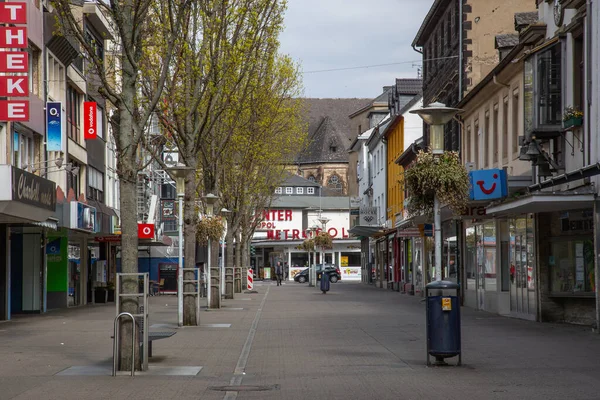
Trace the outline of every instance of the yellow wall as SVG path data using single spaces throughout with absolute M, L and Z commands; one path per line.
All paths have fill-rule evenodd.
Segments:
M 394 162 L 403 153 L 404 145 L 404 118 L 398 115 L 398 120 L 392 128 L 387 131 L 387 169 L 388 173 L 387 178 L 387 219 L 392 220 L 392 227 L 394 227 L 396 222 L 395 215 L 403 211 L 404 194 L 399 181 L 403 172 L 403 168 Z

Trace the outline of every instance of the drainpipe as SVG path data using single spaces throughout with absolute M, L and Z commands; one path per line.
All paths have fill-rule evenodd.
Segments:
M 584 153 L 584 159 L 583 166 L 588 165 L 592 163 L 591 158 L 591 115 L 590 117 L 592 101 L 592 64 L 591 60 L 592 52 L 592 20 L 593 22 L 592 13 L 592 0 L 586 0 L 586 36 L 585 40 L 586 44 L 585 54 L 586 72 L 586 78 L 587 82 L 586 89 L 586 110 L 585 114 L 586 118 L 586 122 L 585 127 L 587 139 L 587 164 L 586 162 Z
M 458 71 L 459 75 L 458 90 L 458 101 L 460 102 L 463 98 L 463 0 L 458 0 L 459 6 L 459 10 L 458 12 L 459 16 L 459 38 Z

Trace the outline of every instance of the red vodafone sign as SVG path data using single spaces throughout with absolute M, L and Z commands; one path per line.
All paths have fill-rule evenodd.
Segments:
M 153 239 L 154 237 L 154 225 L 152 224 L 138 224 L 138 238 L 141 239 Z
M 28 73 L 28 51 L 10 51 L 14 49 L 28 49 L 28 42 L 27 27 L 14 25 L 27 25 L 27 2 L 1 2 L 0 7 L 0 23 L 11 26 L 0 26 L 0 50 L 8 50 L 0 52 L 0 73 Z M 29 76 L 0 76 L 0 97 L 29 97 Z M 0 100 L 0 121 L 29 121 L 29 100 Z
M 84 122 L 84 139 L 97 139 L 97 102 L 84 102 L 83 112 Z

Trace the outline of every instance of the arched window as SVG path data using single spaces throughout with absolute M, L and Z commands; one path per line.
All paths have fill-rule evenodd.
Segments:
M 342 182 L 338 174 L 334 174 L 329 177 L 329 178 L 327 182 L 327 187 L 331 189 L 341 193 L 343 189 L 343 187 Z

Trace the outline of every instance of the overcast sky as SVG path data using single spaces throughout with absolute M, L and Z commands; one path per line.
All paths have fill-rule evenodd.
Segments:
M 421 60 L 421 55 L 412 49 L 411 44 L 433 0 L 289 0 L 285 20 L 285 28 L 280 38 L 282 52 L 288 54 L 301 65 L 303 72 L 304 93 L 306 97 L 329 98 L 373 98 L 381 94 L 383 86 L 393 84 L 396 78 L 417 78 L 417 70 L 412 61 Z M 393 63 L 407 62 L 399 65 L 365 68 L 342 71 L 311 73 L 306 72 L 330 69 Z

